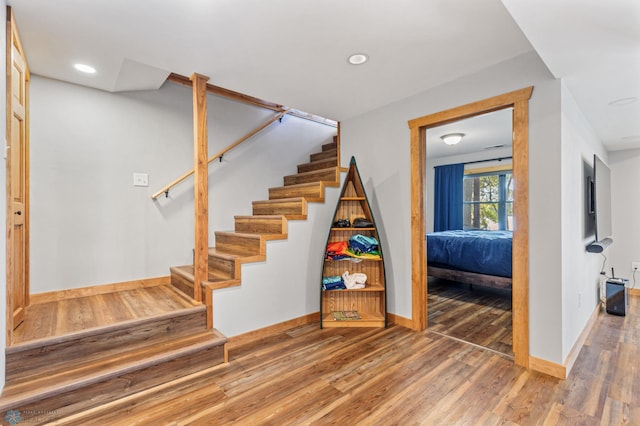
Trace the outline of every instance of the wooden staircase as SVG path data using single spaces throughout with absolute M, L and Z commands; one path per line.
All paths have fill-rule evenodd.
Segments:
M 0 397 L 0 413 L 18 409 L 25 423 L 44 423 L 96 407 L 226 362 L 226 338 L 216 330 L 207 328 L 206 307 L 191 300 L 184 300 L 185 307 L 165 312 L 54 336 L 25 341 L 6 348 L 6 385 Z M 185 297 L 169 285 L 165 285 L 167 294 L 173 293 L 174 300 Z M 102 316 L 116 316 L 105 307 Z M 85 306 L 93 308 L 92 302 L 83 297 Z
M 215 247 L 209 248 L 208 257 L 209 274 L 208 281 L 201 283 L 202 300 L 207 300 L 206 293 L 218 289 L 236 286 L 241 284 L 241 264 L 266 260 L 266 241 L 287 239 L 288 233 L 288 220 L 303 220 L 307 218 L 307 202 L 324 202 L 325 187 L 338 187 L 340 183 L 340 174 L 343 170 L 339 165 L 337 142 L 337 136 L 334 141 L 323 145 L 321 151 L 310 155 L 310 162 L 298 165 L 298 173 L 284 177 L 283 186 L 268 189 L 269 200 L 252 201 L 252 216 L 235 216 L 233 231 L 215 231 Z M 171 282 L 177 289 L 194 298 L 194 282 L 193 265 L 171 267 Z
M 105 302 L 105 294 L 86 296 L 64 301 L 56 308 L 39 308 L 30 306 L 24 323 L 20 327 L 27 326 L 30 317 L 33 329 L 46 328 L 51 322 L 60 324 L 62 315 L 71 318 L 76 325 L 52 337 L 44 337 L 38 332 L 6 349 L 6 385 L 0 397 L 0 413 L 19 413 L 24 423 L 83 424 L 82 418 L 94 412 L 103 412 L 111 406 L 139 396 L 161 394 L 172 383 L 215 370 L 227 362 L 227 338 L 211 327 L 211 298 L 201 298 L 210 305 L 194 301 L 193 265 L 171 267 L 171 282 L 148 289 L 138 289 L 129 291 L 149 291 L 149 295 L 129 294 L 122 290 L 112 294 L 108 300 L 124 299 L 123 306 L 116 308 L 114 302 Z M 339 186 L 340 171 L 335 137 L 333 142 L 322 146 L 322 152 L 312 155 L 309 163 L 299 165 L 297 174 L 284 177 L 284 186 L 269 189 L 269 200 L 253 201 L 253 216 L 236 216 L 233 231 L 215 233 L 216 246 L 209 249 L 209 279 L 201 285 L 202 297 L 216 289 L 239 285 L 241 281 L 241 264 L 266 260 L 266 241 L 287 238 L 287 220 L 301 220 L 307 218 L 307 203 L 323 201 L 325 186 Z M 87 328 L 81 318 L 83 311 L 91 312 L 90 316 L 105 319 L 104 324 Z M 145 301 L 162 305 L 145 317 Z M 125 320 L 122 311 L 136 314 Z M 42 315 L 59 309 L 58 314 Z

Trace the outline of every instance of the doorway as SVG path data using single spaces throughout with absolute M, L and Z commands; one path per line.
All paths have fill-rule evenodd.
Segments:
M 507 108 L 513 108 L 513 178 L 517 183 L 513 191 L 514 208 L 513 215 L 515 223 L 513 234 L 512 261 L 512 311 L 514 364 L 529 368 L 529 322 L 528 271 L 528 103 L 534 87 L 522 89 L 411 120 L 409 124 L 411 135 L 411 163 L 410 167 L 411 179 L 411 220 L 412 272 L 412 329 L 424 331 L 427 327 L 428 308 L 427 303 L 427 266 L 425 236 L 425 201 L 426 129 L 450 123 L 459 120 Z
M 512 303 L 511 287 L 513 218 L 512 129 L 512 108 L 507 108 L 426 129 L 426 169 L 425 186 L 428 277 L 427 282 L 428 329 L 432 332 L 491 350 L 513 360 Z

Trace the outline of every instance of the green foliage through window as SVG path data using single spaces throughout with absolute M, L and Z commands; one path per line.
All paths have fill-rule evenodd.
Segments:
M 464 199 L 463 203 L 464 229 L 507 230 L 513 230 L 513 177 L 511 171 L 500 171 L 498 172 L 466 175 L 464 179 Z

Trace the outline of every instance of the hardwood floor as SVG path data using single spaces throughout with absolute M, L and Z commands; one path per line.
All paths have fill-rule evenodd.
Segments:
M 447 425 L 451 424 L 580 425 L 597 425 L 640 424 L 640 319 L 640 297 L 630 298 L 630 313 L 624 318 L 601 313 L 568 379 L 564 381 L 515 366 L 512 361 L 491 351 L 448 338 L 430 331 L 418 333 L 393 325 L 385 329 L 364 329 L 344 328 L 319 330 L 317 323 L 298 327 L 230 350 L 230 364 L 212 368 L 62 420 L 52 424 L 143 424 L 200 425 L 253 424 L 275 425 L 306 424 Z
M 485 347 L 507 355 L 513 358 L 512 341 L 512 296 L 510 291 L 480 286 L 476 285 L 471 288 L 468 284 L 457 283 L 446 280 L 434 278 L 429 278 L 428 297 L 428 322 L 429 330 Z
M 169 312 L 198 305 L 197 303 L 180 295 L 168 285 L 162 285 L 110 293 L 61 300 L 31 305 L 26 309 L 24 322 L 14 331 L 13 338 L 15 344 L 42 338 L 58 336 L 74 332 L 121 322 Z

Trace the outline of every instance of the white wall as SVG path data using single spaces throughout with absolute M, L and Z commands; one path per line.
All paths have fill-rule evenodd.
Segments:
M 583 161 L 593 164 L 594 153 L 606 161 L 606 151 L 579 109 L 572 96 L 563 83 L 562 88 L 562 167 L 561 171 L 562 201 L 562 298 L 563 361 L 567 357 L 594 310 L 599 302 L 599 273 L 603 263 L 603 256 L 586 252 L 586 246 L 593 241 L 593 237 L 584 237 L 585 183 L 583 173 Z
M 609 247 L 610 257 L 610 266 L 614 266 L 616 276 L 630 279 L 629 286 L 634 286 L 634 276 L 631 266 L 631 262 L 640 262 L 640 223 L 638 219 L 640 211 L 640 198 L 638 188 L 640 180 L 640 149 L 612 151 L 608 155 L 611 172 L 612 223 L 614 243 Z M 635 288 L 640 288 L 640 270 L 635 275 Z
M 0 280 L 3 284 L 0 290 L 0 331 L 0 371 L 0 392 L 5 384 L 5 365 L 6 331 L 6 317 L 7 313 L 6 296 L 6 233 L 5 236 L 5 242 L 0 245 Z M 0 47 L 0 65 L 1 69 L 6 70 L 6 31 L 0 31 Z M 6 158 L 3 156 L 0 162 L 0 188 L 6 188 Z M 6 194 L 0 198 L 0 223 L 6 224 Z M 0 0 L 0 16 L 1 22 L 6 22 L 6 0 Z M 0 120 L 0 133 L 6 141 L 6 120 Z M 6 84 L 0 84 L 0 99 L 6 99 Z M 0 102 L 0 115 L 6 118 L 6 102 Z
M 529 142 L 529 159 L 530 243 L 529 258 L 530 280 L 530 351 L 533 356 L 560 363 L 563 355 L 561 324 L 562 319 L 561 290 L 561 268 L 560 208 L 548 209 L 549 204 L 559 206 L 561 201 L 560 178 L 560 155 L 561 137 L 560 114 L 560 83 L 554 80 L 540 59 L 533 51 L 486 69 L 352 119 L 342 122 L 342 151 L 344 155 L 356 155 L 361 173 L 371 199 L 385 249 L 389 299 L 389 311 L 405 317 L 411 318 L 411 282 L 409 136 L 408 120 L 532 85 L 534 90 L 530 103 Z
M 192 107 L 191 89 L 168 83 L 158 91 L 113 94 L 34 76 L 31 94 L 31 236 L 31 261 L 32 293 L 36 293 L 169 275 L 169 266 L 191 264 L 193 245 L 193 182 L 191 178 L 171 191 L 170 197 L 152 201 L 150 195 L 193 166 Z M 244 266 L 242 289 L 230 289 L 214 294 L 215 325 L 225 334 L 232 335 L 262 327 L 318 310 L 320 265 L 331 214 L 336 204 L 328 200 L 329 211 L 323 224 L 321 214 L 327 207 L 310 205 L 310 222 L 289 223 L 289 241 L 268 243 L 268 264 Z M 210 246 L 214 245 L 214 230 L 233 230 L 233 215 L 251 214 L 251 201 L 268 199 L 268 187 L 281 186 L 283 176 L 296 173 L 295 165 L 309 161 L 309 154 L 315 152 L 335 134 L 336 129 L 287 115 L 281 123 L 275 123 L 210 166 Z M 274 112 L 209 95 L 209 154 L 217 152 L 264 122 Z M 150 187 L 133 187 L 133 172 L 149 173 Z M 242 302 L 232 298 L 242 294 Z

